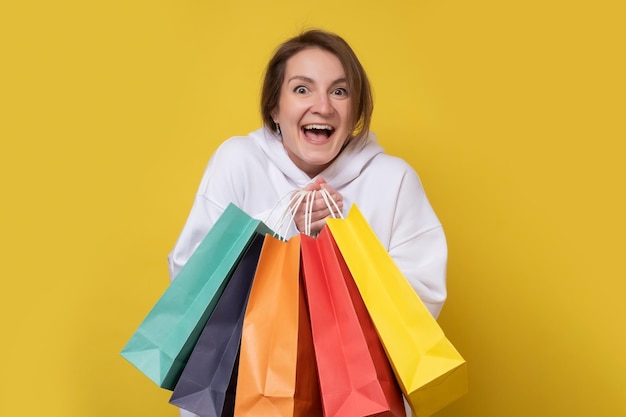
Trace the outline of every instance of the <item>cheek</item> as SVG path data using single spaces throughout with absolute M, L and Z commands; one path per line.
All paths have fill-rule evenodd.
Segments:
M 277 118 L 284 124 L 291 124 L 296 123 L 302 114 L 300 107 L 296 101 L 286 99 L 282 99 L 280 103 L 280 109 L 277 113 Z
M 342 108 L 341 112 L 346 125 L 348 129 L 351 129 L 354 123 L 353 121 L 356 116 L 353 112 L 351 104 L 348 101 Z

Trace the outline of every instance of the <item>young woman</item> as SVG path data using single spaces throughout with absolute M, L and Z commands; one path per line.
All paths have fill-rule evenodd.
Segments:
M 433 316 L 437 317 L 446 298 L 446 274 L 447 248 L 443 229 L 429 202 L 416 172 L 403 160 L 386 154 L 378 144 L 375 136 L 369 129 L 373 106 L 371 91 L 366 73 L 349 45 L 338 35 L 318 30 L 312 30 L 288 40 L 279 47 L 267 66 L 261 97 L 261 111 L 265 126 L 245 136 L 233 137 L 224 142 L 211 158 L 204 174 L 189 217 L 169 258 L 170 275 L 172 280 L 231 201 L 251 216 L 272 225 L 277 216 L 287 209 L 288 199 L 283 198 L 298 190 L 328 190 L 344 216 L 353 204 L 357 205 L 378 237 Z M 317 192 L 311 218 L 311 232 L 320 231 L 331 212 Z M 295 221 L 285 238 L 304 231 L 304 204 L 295 213 Z

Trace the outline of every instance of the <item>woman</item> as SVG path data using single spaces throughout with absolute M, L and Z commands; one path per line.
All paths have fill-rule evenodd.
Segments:
M 438 316 L 446 297 L 445 283 L 447 248 L 442 227 L 430 205 L 416 172 L 403 160 L 385 154 L 369 128 L 373 106 L 370 86 L 365 72 L 350 46 L 340 37 L 324 31 L 310 30 L 283 43 L 268 64 L 262 90 L 261 105 L 264 127 L 246 136 L 234 137 L 223 143 L 209 161 L 188 219 L 168 261 L 172 280 L 231 201 L 249 214 L 271 226 L 287 207 L 288 201 L 285 197 L 300 189 L 316 190 L 324 188 L 330 192 L 344 216 L 353 204 L 357 205 L 376 234 L 434 317 Z M 317 192 L 311 219 L 312 233 L 320 231 L 331 212 Z M 294 223 L 285 238 L 304 231 L 303 204 L 297 211 Z M 283 206 L 274 207 L 280 201 Z

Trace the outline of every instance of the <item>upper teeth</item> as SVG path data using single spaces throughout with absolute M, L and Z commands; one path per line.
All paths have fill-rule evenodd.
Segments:
M 305 124 L 304 129 L 308 129 L 327 130 L 332 130 L 332 126 L 327 125 L 315 124 L 309 124 L 311 125 L 306 125 Z

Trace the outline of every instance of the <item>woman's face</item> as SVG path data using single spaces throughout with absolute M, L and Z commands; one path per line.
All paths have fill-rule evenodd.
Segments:
M 330 52 L 317 48 L 309 48 L 294 55 L 286 62 L 285 75 L 281 89 L 278 107 L 272 115 L 275 122 L 280 125 L 283 144 L 289 156 L 296 165 L 311 177 L 315 176 L 328 166 L 340 152 L 344 144 L 352 132 L 351 107 L 352 100 L 344 70 L 338 58 Z

